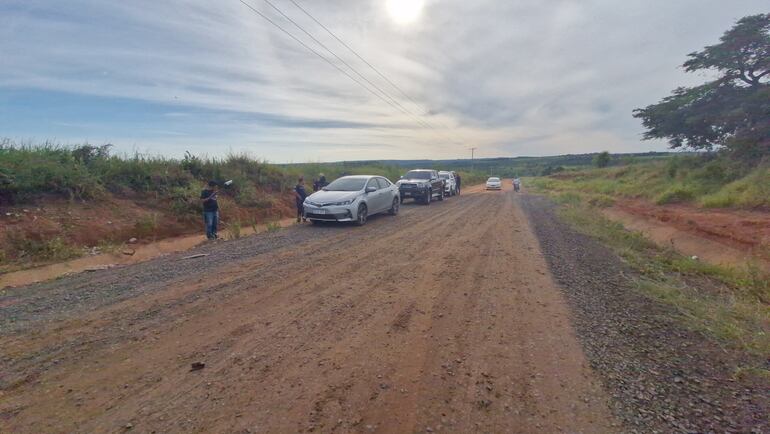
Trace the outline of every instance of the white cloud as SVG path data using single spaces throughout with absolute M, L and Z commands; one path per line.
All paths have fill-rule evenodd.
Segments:
M 286 0 L 271 0 L 414 113 L 426 107 L 433 115 L 425 119 L 441 132 L 425 128 L 356 85 L 236 1 L 187 0 L 112 2 L 93 0 L 52 1 L 42 0 L 11 0 L 0 6 L 0 49 L 9 68 L 0 69 L 0 89 L 21 88 L 136 99 L 170 106 L 166 117 L 175 121 L 173 127 L 149 128 L 134 137 L 120 133 L 106 139 L 125 148 L 136 147 L 171 153 L 191 150 L 231 149 L 248 150 L 275 161 L 329 160 L 363 158 L 440 158 L 465 156 L 467 146 L 478 146 L 480 156 L 569 153 L 608 149 L 612 151 L 663 149 L 662 143 L 640 143 L 641 126 L 630 116 L 633 109 L 656 101 L 678 85 L 696 82 L 703 77 L 686 77 L 677 67 L 688 53 L 713 42 L 740 16 L 767 11 L 765 1 L 705 2 L 700 0 L 662 1 L 559 0 L 555 1 L 429 0 L 419 20 L 412 25 L 394 25 L 384 11 L 383 1 L 304 0 L 301 4 L 380 69 L 420 104 L 420 109 L 391 88 Z M 179 123 L 189 108 L 232 114 L 211 117 L 205 125 Z M 260 0 L 248 1 L 308 43 L 312 42 Z M 249 115 L 268 117 L 272 122 L 256 122 Z M 102 119 L 102 130 L 111 124 L 109 116 Z

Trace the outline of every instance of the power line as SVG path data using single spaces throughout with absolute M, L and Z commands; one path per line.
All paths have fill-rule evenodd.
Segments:
M 367 82 L 384 94 L 386 98 L 379 94 L 354 77 L 349 73 L 338 65 L 314 49 L 276 22 L 255 8 L 244 0 L 239 0 L 242 4 L 277 28 L 309 51 L 329 64 L 367 91 L 392 107 L 412 117 L 421 125 L 437 132 L 436 128 L 420 118 L 405 108 L 386 92 L 367 79 L 359 72 L 342 59 L 283 12 L 268 0 L 264 1 L 303 32 L 344 64 Z M 445 137 L 446 140 L 458 144 L 451 139 Z
M 395 108 L 399 110 L 400 109 L 382 96 L 375 92 L 351 75 L 349 73 L 308 45 L 271 19 L 259 11 L 243 0 L 238 0 L 244 5 L 254 12 L 297 42 L 309 51 L 323 60 L 345 75 L 350 79 L 378 98 Z
M 301 11 L 310 18 L 343 46 L 353 54 L 389 84 L 418 108 L 424 112 L 424 114 L 428 114 L 431 112 L 416 101 L 391 80 L 377 68 L 364 58 L 357 52 L 317 19 L 298 3 L 294 0 L 288 0 L 292 3 Z M 445 128 L 450 129 L 445 124 Z
M 263 0 L 267 4 L 306 35 L 353 72 L 359 77 L 379 92 L 397 106 L 399 110 L 408 115 L 413 117 L 421 125 L 435 130 L 435 128 L 426 121 L 414 114 L 402 105 L 388 93 L 372 82 L 368 79 L 355 68 L 320 41 L 303 27 L 295 21 L 269 0 Z

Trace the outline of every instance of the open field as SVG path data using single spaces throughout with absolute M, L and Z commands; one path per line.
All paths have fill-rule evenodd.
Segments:
M 377 216 L 362 228 L 345 225 L 297 226 L 266 234 L 213 244 L 139 264 L 70 276 L 46 283 L 5 290 L 0 297 L 0 346 L 2 353 L 0 431 L 21 432 L 202 432 L 653 432 L 767 429 L 767 384 L 754 377 L 735 377 L 734 369 L 745 361 L 679 321 L 667 306 L 640 295 L 624 276 L 632 274 L 609 250 L 558 223 L 549 203 L 511 193 L 509 181 L 503 193 L 466 189 L 463 195 L 427 206 L 405 204 L 399 217 Z M 195 362 L 206 364 L 201 370 L 190 370 Z M 183 260 L 195 252 L 209 256 Z

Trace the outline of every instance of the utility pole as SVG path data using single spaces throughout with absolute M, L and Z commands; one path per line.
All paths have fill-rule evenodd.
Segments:
M 471 169 L 473 172 L 474 168 L 474 154 L 476 149 L 478 149 L 475 147 L 470 148 L 470 149 L 472 153 L 471 164 Z

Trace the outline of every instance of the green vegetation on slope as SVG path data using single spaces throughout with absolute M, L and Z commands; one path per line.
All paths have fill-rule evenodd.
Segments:
M 196 157 L 189 154 L 182 160 L 136 154 L 132 156 L 118 156 L 109 154 L 109 145 L 103 146 L 84 145 L 76 147 L 67 147 L 50 144 L 18 146 L 6 141 L 0 143 L 0 198 L 2 204 L 27 202 L 43 194 L 61 195 L 73 199 L 98 199 L 109 193 L 124 195 L 153 193 L 174 201 L 196 196 L 203 181 L 210 179 L 234 179 L 233 195 L 237 203 L 248 206 L 260 204 L 256 189 L 279 191 L 287 186 L 286 179 L 282 171 L 273 166 L 245 155 L 233 154 L 221 159 Z
M 420 167 L 416 163 L 412 167 L 378 162 L 311 163 L 284 165 L 271 164 L 244 154 L 231 154 L 223 158 L 200 157 L 187 153 L 183 160 L 138 154 L 128 156 L 112 155 L 108 146 L 85 145 L 68 147 L 48 143 L 37 145 L 17 145 L 8 140 L 0 140 L 0 205 L 29 202 L 42 195 L 52 194 L 74 199 L 85 200 L 98 199 L 107 194 L 127 196 L 139 194 L 153 194 L 170 200 L 181 214 L 197 210 L 198 202 L 193 200 L 188 206 L 186 199 L 197 195 L 206 180 L 235 180 L 228 192 L 238 205 L 257 208 L 266 206 L 262 192 L 286 192 L 300 175 L 305 176 L 308 185 L 323 172 L 329 181 L 343 175 L 368 174 L 381 175 L 395 181 L 410 168 Z M 486 178 L 485 172 L 466 169 L 460 169 L 465 185 L 483 182 Z M 424 167 L 440 169 L 450 169 L 434 162 Z
M 659 204 L 687 202 L 709 207 L 770 208 L 770 162 L 761 163 L 753 168 L 724 157 L 689 155 L 673 157 L 663 160 L 599 169 L 588 169 L 563 172 L 550 177 L 534 179 L 530 182 L 543 189 L 583 194 L 611 201 L 613 197 L 641 198 L 650 200 Z

